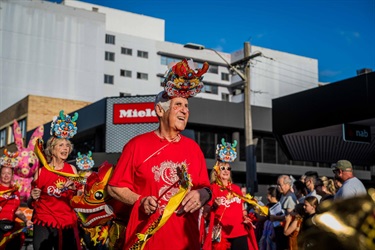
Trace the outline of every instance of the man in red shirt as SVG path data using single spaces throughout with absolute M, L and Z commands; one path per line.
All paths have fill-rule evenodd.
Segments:
M 165 90 L 156 97 L 155 110 L 159 120 L 159 125 L 158 129 L 135 137 L 126 144 L 109 183 L 108 191 L 111 196 L 133 207 L 127 229 L 124 249 L 140 249 L 143 244 L 145 249 L 159 250 L 157 249 L 196 250 L 200 249 L 198 218 L 200 208 L 211 199 L 210 185 L 204 156 L 198 144 L 194 141 L 180 134 L 185 128 L 189 117 L 188 98 L 200 92 L 203 85 L 201 81 L 208 68 L 208 63 L 204 64 L 203 68 L 197 71 L 191 70 L 194 66 L 192 61 L 183 60 L 172 67 L 167 73 L 165 82 Z M 181 171 L 191 184 L 184 196 L 174 206 L 174 211 L 170 211 L 172 199 L 181 193 Z M 165 214 L 171 215 L 160 228 L 159 220 L 163 221 Z M 142 243 L 137 236 L 142 236 L 146 239 Z M 155 233 L 152 228 L 159 228 Z

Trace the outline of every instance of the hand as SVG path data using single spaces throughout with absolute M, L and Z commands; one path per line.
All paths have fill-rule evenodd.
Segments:
M 76 188 L 75 183 L 71 180 L 68 179 L 65 183 L 64 186 L 65 187 L 72 190 L 76 190 Z
M 31 192 L 31 197 L 35 200 L 36 200 L 40 198 L 41 190 L 42 189 L 37 188 L 33 188 Z
M 185 212 L 189 212 L 192 213 L 198 210 L 208 201 L 209 197 L 209 196 L 208 192 L 204 189 L 199 189 L 197 190 L 193 190 L 189 191 L 183 200 L 181 204 L 181 209 L 176 213 L 181 214 Z
M 218 207 L 221 205 L 221 199 L 220 198 L 216 198 L 214 201 L 215 206 Z
M 26 223 L 25 223 L 27 227 L 31 227 L 33 224 L 34 223 L 30 220 L 27 220 Z
M 141 199 L 140 206 L 145 214 L 148 215 L 149 215 L 155 212 L 158 206 L 157 200 L 156 197 L 152 196 L 148 196 Z

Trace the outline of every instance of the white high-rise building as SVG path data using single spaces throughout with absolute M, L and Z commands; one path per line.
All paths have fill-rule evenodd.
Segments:
M 206 60 L 210 65 L 209 71 L 204 77 L 205 86 L 200 98 L 238 102 L 243 101 L 242 84 L 238 76 L 232 75 L 223 59 L 211 50 L 192 50 L 181 44 L 172 43 L 164 40 L 165 33 L 164 20 L 83 2 L 70 0 L 59 4 L 34 0 L 15 1 L 7 0 L 0 0 L 0 113 L 27 95 L 35 95 L 94 102 L 104 97 L 124 95 L 136 95 L 155 94 L 162 90 L 160 84 L 170 62 L 187 58 L 191 58 L 200 65 Z M 251 105 L 271 108 L 271 99 L 318 86 L 318 61 L 314 59 L 259 47 L 252 45 L 252 52 L 261 52 L 263 56 L 253 58 L 251 66 Z M 221 56 L 231 63 L 243 58 L 243 49 L 230 54 L 219 52 Z

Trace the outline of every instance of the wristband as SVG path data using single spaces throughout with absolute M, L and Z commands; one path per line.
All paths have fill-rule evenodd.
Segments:
M 206 187 L 202 188 L 205 190 L 206 190 L 209 195 L 209 199 L 206 201 L 204 205 L 208 203 L 212 198 L 212 192 L 210 188 Z

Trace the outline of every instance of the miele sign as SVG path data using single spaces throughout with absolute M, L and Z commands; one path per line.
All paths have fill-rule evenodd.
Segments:
M 113 104 L 113 124 L 119 124 L 142 123 L 154 123 L 159 122 L 155 112 L 154 105 L 153 101 L 148 103 L 141 103 Z

